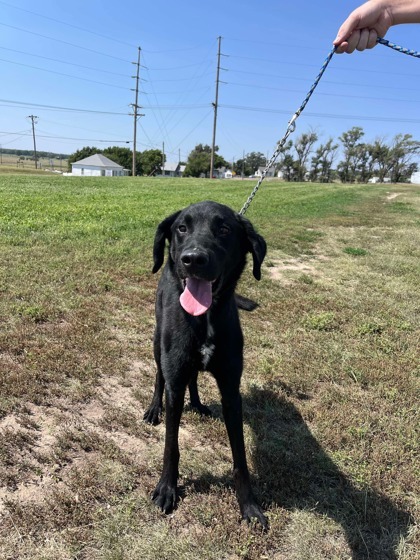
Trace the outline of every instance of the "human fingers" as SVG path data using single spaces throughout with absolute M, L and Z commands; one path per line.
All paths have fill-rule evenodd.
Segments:
M 369 33 L 369 36 L 366 48 L 369 49 L 371 49 L 376 46 L 377 42 L 378 35 L 376 31 L 377 30 L 371 29 Z
M 335 53 L 340 54 L 345 53 L 348 46 L 348 42 L 346 41 L 345 41 L 340 44 L 340 45 L 336 47 L 335 52 Z
M 342 25 L 339 29 L 337 36 L 333 42 L 334 45 L 338 47 L 350 37 L 358 25 L 360 21 L 360 17 L 354 11 Z
M 362 51 L 366 49 L 367 47 L 368 42 L 369 38 L 369 29 L 365 29 L 367 28 L 361 30 L 359 40 L 356 46 L 357 51 Z
M 357 48 L 361 35 L 361 31 L 359 30 L 355 30 L 347 40 L 348 44 L 348 45 L 345 52 L 349 54 L 353 53 L 356 48 Z

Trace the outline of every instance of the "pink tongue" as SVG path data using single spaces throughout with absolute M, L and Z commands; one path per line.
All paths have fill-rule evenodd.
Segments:
M 194 316 L 198 316 L 204 314 L 210 306 L 212 302 L 212 287 L 211 282 L 192 278 L 186 278 L 186 287 L 180 297 L 180 301 L 181 305 L 186 312 Z

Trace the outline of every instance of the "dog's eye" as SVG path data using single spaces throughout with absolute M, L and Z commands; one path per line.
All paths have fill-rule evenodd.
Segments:
M 229 234 L 230 232 L 230 228 L 228 226 L 224 225 L 222 225 L 219 229 L 219 233 L 224 236 Z
M 181 233 L 186 233 L 187 231 L 187 226 L 182 224 L 178 226 L 178 231 Z

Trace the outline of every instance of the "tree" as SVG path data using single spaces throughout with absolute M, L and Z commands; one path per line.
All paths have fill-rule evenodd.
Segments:
M 150 176 L 148 175 L 160 174 L 162 166 L 163 154 L 161 150 L 157 149 L 153 149 L 149 150 L 146 150 L 139 154 L 138 161 L 136 157 L 136 165 L 137 173 L 140 174 Z
M 131 148 L 116 146 L 106 148 L 103 152 L 102 152 L 104 156 L 110 159 L 116 163 L 131 171 L 132 167 L 132 152 Z
M 392 182 L 404 182 L 408 181 L 412 173 L 417 169 L 417 165 L 410 160 L 416 155 L 420 153 L 420 142 L 413 140 L 411 134 L 399 134 L 394 137 L 393 143 L 390 148 L 390 160 L 391 158 L 390 173 Z
M 354 127 L 348 131 L 343 133 L 339 138 L 343 145 L 344 151 L 344 161 L 340 162 L 338 169 L 340 178 L 342 182 L 355 182 L 357 175 L 357 168 L 361 153 L 357 147 L 361 138 L 364 136 L 364 130 L 360 127 Z
M 68 163 L 68 168 L 70 172 L 71 170 L 71 164 L 95 154 L 101 153 L 101 150 L 95 147 L 91 147 L 87 146 L 79 150 L 69 156 Z
M 276 170 L 282 172 L 283 178 L 287 181 L 292 181 L 295 170 L 294 160 L 290 153 L 293 146 L 293 142 L 291 140 L 282 146 L 279 153 L 280 158 L 276 166 Z
M 315 155 L 312 159 L 312 167 L 310 173 L 310 177 L 311 181 L 318 181 L 324 183 L 331 182 L 332 178 L 332 167 L 338 148 L 338 144 L 334 144 L 331 137 L 323 146 L 322 144 L 316 149 Z
M 247 153 L 246 159 L 246 161 L 245 159 L 247 165 L 250 170 L 250 174 L 255 174 L 255 172 L 260 168 L 258 167 L 262 167 L 266 165 L 266 158 L 263 153 L 259 152 L 252 152 L 248 154 Z
M 200 177 L 200 175 L 208 176 L 210 170 L 211 148 L 209 145 L 198 144 L 189 154 L 186 167 L 184 172 L 184 176 L 189 177 Z M 222 167 L 229 167 L 229 163 L 221 156 L 216 153 L 219 148 L 215 145 L 214 164 L 214 168 L 219 169 Z
M 295 179 L 298 181 L 302 181 L 305 179 L 305 175 L 307 171 L 306 163 L 314 144 L 317 142 L 318 138 L 317 134 L 313 131 L 309 131 L 308 133 L 304 133 L 299 137 L 297 139 L 294 146 L 297 156 L 295 163 Z
M 259 167 L 265 166 L 266 162 L 265 156 L 260 152 L 252 152 L 247 154 L 245 158 L 237 160 L 234 165 L 234 170 L 237 175 L 242 175 L 247 176 L 255 174 Z
M 370 145 L 371 165 L 371 178 L 374 174 L 379 177 L 379 181 L 383 182 L 385 177 L 389 174 L 391 163 L 391 158 L 390 149 L 383 139 L 376 139 L 373 144 Z

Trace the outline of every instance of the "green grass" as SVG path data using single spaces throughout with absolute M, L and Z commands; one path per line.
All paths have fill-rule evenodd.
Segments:
M 269 244 L 261 283 L 246 269 L 238 291 L 261 304 L 255 312 L 241 314 L 246 346 L 243 385 L 246 448 L 256 491 L 272 526 L 267 534 L 241 523 L 232 483 L 230 454 L 216 385 L 208 374 L 198 379 L 203 401 L 211 407 L 215 418 L 203 420 L 186 407 L 180 430 L 182 500 L 174 514 L 165 518 L 149 499 L 161 469 L 164 427 L 144 425 L 141 418 L 153 392 L 154 367 L 152 348 L 156 278 L 151 274 L 153 237 L 157 224 L 170 213 L 197 200 L 213 199 L 240 210 L 254 184 L 249 181 L 176 180 L 1 175 L 0 183 L 0 556 L 8 559 L 101 560 L 174 559 L 297 559 L 415 560 L 419 544 L 416 530 L 418 478 L 419 278 L 419 187 L 395 185 L 399 201 L 387 199 L 390 185 L 337 185 L 265 183 L 246 214 Z

